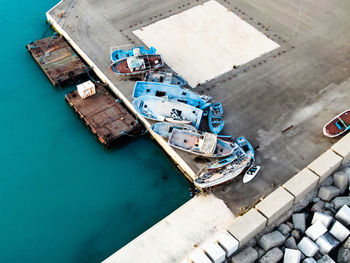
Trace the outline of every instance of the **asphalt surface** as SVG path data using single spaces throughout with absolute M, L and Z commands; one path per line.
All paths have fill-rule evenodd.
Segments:
M 213 190 L 216 196 L 223 199 L 234 214 L 238 214 L 243 208 L 249 207 L 289 179 L 332 145 L 338 139 L 330 139 L 322 136 L 322 126 L 337 114 L 350 107 L 350 84 L 348 80 L 350 75 L 350 2 L 346 0 L 301 0 L 293 1 L 228 0 L 219 2 L 279 44 L 281 47 L 259 58 L 220 76 L 196 88 L 197 92 L 213 96 L 215 100 L 223 102 L 225 126 L 223 134 L 231 134 L 236 137 L 244 135 L 256 148 L 256 163 L 262 166 L 260 173 L 251 183 L 244 185 L 241 177 Z M 172 1 L 150 0 L 146 1 L 132 0 L 115 1 L 109 0 L 101 1 L 89 0 L 69 1 L 65 0 L 51 12 L 79 46 L 116 85 L 130 100 L 134 82 L 121 80 L 107 70 L 109 63 L 109 48 L 116 45 L 133 44 L 138 45 L 142 44 L 132 32 L 134 30 L 197 5 L 205 1 Z M 179 155 L 186 161 L 195 172 L 204 164 L 192 155 L 179 151 Z M 68 6 L 66 16 L 61 16 Z

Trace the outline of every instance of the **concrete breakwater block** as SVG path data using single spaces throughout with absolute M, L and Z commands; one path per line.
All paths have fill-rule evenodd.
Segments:
M 346 205 L 345 205 L 336 213 L 335 217 L 346 226 L 349 226 L 350 224 L 350 208 Z
M 319 222 L 323 224 L 327 229 L 331 223 L 333 219 L 333 217 L 324 213 L 320 212 L 315 212 L 312 220 L 311 224 L 313 224 L 317 222 Z
M 297 246 L 295 238 L 292 236 L 291 236 L 284 242 L 284 246 L 287 248 L 293 249 L 297 249 Z
M 342 242 L 348 237 L 350 233 L 349 229 L 344 226 L 344 225 L 337 221 L 335 221 L 335 222 L 331 228 L 329 232 L 336 238 L 341 242 Z
M 221 247 L 220 245 L 213 241 L 207 241 L 200 246 L 206 253 L 206 255 L 210 258 L 213 263 L 221 263 L 225 261 L 226 253 Z
M 329 201 L 340 194 L 340 190 L 336 187 L 334 186 L 324 186 L 320 188 L 318 193 L 318 197 L 325 201 Z
M 286 263 L 299 263 L 301 259 L 301 252 L 299 250 L 291 249 L 286 248 L 285 251 L 283 262 Z
M 239 253 L 237 255 L 233 256 L 231 262 L 234 263 L 254 263 L 258 258 L 258 252 L 252 247 L 247 247 L 247 248 L 243 250 Z
M 299 242 L 298 247 L 299 249 L 304 255 L 308 257 L 312 257 L 318 252 L 319 248 L 311 239 L 307 237 L 303 237 L 303 239 Z
M 217 233 L 215 237 L 216 240 L 219 245 L 223 248 L 226 253 L 227 258 L 228 257 L 238 250 L 239 246 L 239 241 L 227 232 L 226 231 L 222 231 L 218 233 Z
M 278 231 L 273 231 L 273 232 L 266 234 L 261 237 L 258 242 L 259 246 L 263 248 L 266 252 L 267 251 L 272 248 L 275 247 L 282 245 L 286 239 L 286 237 Z
M 232 223 L 227 227 L 227 231 L 236 238 L 239 242 L 239 246 L 241 247 L 245 244 L 252 238 L 256 235 L 261 231 L 263 230 L 266 225 L 267 221 L 267 219 L 255 209 L 250 209 L 247 213 L 234 219 Z
M 339 245 L 339 241 L 331 234 L 327 232 L 327 233 L 318 238 L 315 243 L 319 246 L 319 251 L 324 254 L 328 254 L 329 253 Z
M 347 175 L 344 171 L 338 171 L 334 173 L 333 178 L 334 182 L 334 186 L 335 186 L 340 189 L 340 193 L 343 194 L 345 192 L 349 185 L 349 179 Z
M 211 261 L 205 254 L 201 249 L 197 248 L 195 248 L 188 256 L 190 260 L 194 263 L 212 263 Z
M 297 213 L 292 215 L 292 221 L 295 229 L 299 230 L 303 233 L 305 232 L 306 228 L 306 217 L 305 213 Z
M 320 178 L 319 183 L 320 183 L 324 180 L 339 167 L 343 159 L 342 157 L 341 157 L 331 150 L 329 150 L 322 154 L 316 159 L 307 166 L 310 170 L 317 174 Z
M 264 256 L 262 256 L 258 262 L 261 263 L 276 263 L 280 261 L 283 257 L 283 252 L 277 247 L 275 247 L 267 252 Z
M 322 258 L 317 261 L 317 263 L 336 263 L 333 259 L 332 261 L 332 257 L 331 259 L 328 255 L 324 255 Z
M 292 229 L 286 224 L 282 224 L 278 227 L 278 231 L 279 231 L 284 235 L 286 236 L 287 235 L 291 232 Z
M 284 188 L 289 192 L 295 196 L 294 204 L 295 203 L 299 201 L 313 189 L 317 186 L 319 180 L 319 176 L 318 176 L 313 172 L 310 170 L 306 168 L 305 168 L 295 175 L 289 180 L 284 184 L 281 186 Z
M 327 232 L 327 228 L 320 222 L 317 221 L 317 222 L 310 226 L 305 232 L 305 234 L 313 240 L 315 240 L 314 241 L 325 233 Z
M 317 263 L 317 261 L 313 258 L 309 258 L 311 257 L 304 259 L 302 263 Z
M 339 155 L 343 157 L 344 161 L 342 162 L 344 163 L 348 162 L 350 159 L 350 133 L 348 133 L 331 147 L 331 151 L 332 150 Z
M 345 205 L 349 206 L 350 204 L 350 196 L 344 196 L 340 197 L 337 197 L 332 200 L 333 205 L 334 203 L 334 208 L 337 209 L 338 209 Z
M 283 188 L 279 187 L 259 203 L 257 204 L 255 208 L 265 216 L 268 220 L 267 224 L 270 225 L 274 222 L 283 214 L 292 207 L 294 199 L 294 196 L 287 191 Z

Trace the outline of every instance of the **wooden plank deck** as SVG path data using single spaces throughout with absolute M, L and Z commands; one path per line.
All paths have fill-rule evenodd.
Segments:
M 68 103 L 96 136 L 98 139 L 104 146 L 109 147 L 118 139 L 124 135 L 128 134 L 132 134 L 140 130 L 142 126 L 126 109 L 122 104 L 118 103 L 112 95 L 100 84 L 95 83 L 96 89 L 96 94 L 90 97 L 83 99 L 79 96 L 77 90 L 67 94 L 65 98 Z
M 88 68 L 80 58 L 73 50 L 65 40 L 62 36 L 54 35 L 54 36 L 39 40 L 37 40 L 33 43 L 27 45 L 26 47 L 39 65 L 52 83 L 52 84 L 56 86 L 60 84 L 64 83 L 74 78 L 77 78 L 86 73 L 86 71 Z

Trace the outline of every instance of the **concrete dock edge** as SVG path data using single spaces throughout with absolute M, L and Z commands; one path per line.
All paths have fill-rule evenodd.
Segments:
M 330 149 L 343 158 L 343 163 L 345 163 L 349 161 L 350 159 L 350 133 L 349 133 L 346 135 L 337 142 L 331 147 L 332 148 Z

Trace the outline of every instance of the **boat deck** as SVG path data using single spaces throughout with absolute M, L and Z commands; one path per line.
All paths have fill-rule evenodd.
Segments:
M 83 99 L 79 96 L 77 90 L 67 94 L 65 98 L 68 103 L 96 136 L 103 145 L 107 147 L 111 146 L 115 141 L 126 134 L 130 134 L 137 131 L 141 128 L 141 124 L 137 122 L 135 118 L 130 114 L 122 104 L 118 103 L 112 95 L 100 84 L 96 84 L 96 94 L 90 97 Z
M 327 125 L 326 124 L 326 129 L 329 134 L 334 135 L 341 133 L 350 125 L 350 110 L 345 112 L 338 117 L 334 119 Z M 339 124 L 339 127 L 336 126 L 338 126 Z M 338 122 L 338 125 L 337 124 Z
M 39 65 L 52 83 L 55 87 L 59 84 L 63 84 L 70 80 L 74 78 L 78 78 L 85 73 L 88 68 L 84 63 L 68 44 L 60 35 L 55 35 L 44 39 L 38 40 L 33 43 L 27 45 L 26 47 Z

